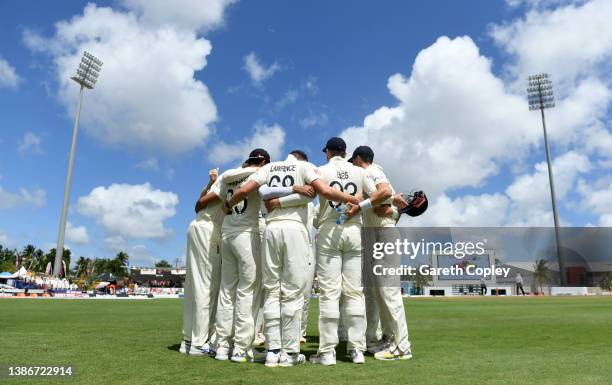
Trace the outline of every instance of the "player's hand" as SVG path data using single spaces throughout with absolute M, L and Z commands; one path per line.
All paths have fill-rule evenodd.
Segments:
M 293 192 L 296 193 L 312 198 L 314 198 L 316 192 L 314 188 L 312 186 L 308 185 L 294 185 L 293 188 Z
M 373 211 L 377 216 L 382 217 L 391 217 L 393 214 L 393 210 L 391 206 L 389 205 L 380 205 L 373 208 Z
M 356 215 L 360 212 L 360 207 L 361 206 L 350 203 L 347 203 L 348 210 L 347 211 L 347 216 L 349 219 Z
M 216 168 L 209 170 L 209 178 L 211 183 L 214 183 L 216 180 L 218 176 L 218 169 Z
M 227 201 L 223 204 L 222 208 L 223 212 L 227 215 L 228 215 L 232 213 L 232 209 L 233 208 L 229 207 L 229 202 Z
M 403 209 L 407 207 L 408 206 L 408 202 L 405 199 L 402 192 L 393 196 L 393 205 L 394 205 L 400 209 Z
M 280 200 L 277 198 L 273 198 L 275 199 L 272 199 L 264 201 L 265 206 L 268 213 L 271 213 L 274 209 L 279 208 L 280 208 Z

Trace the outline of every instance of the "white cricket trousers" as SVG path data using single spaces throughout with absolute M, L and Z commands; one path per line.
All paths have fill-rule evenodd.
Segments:
M 286 353 L 299 353 L 300 322 L 304 298 L 303 294 L 306 283 L 309 240 L 306 228 L 301 222 L 285 220 L 283 221 L 273 221 L 268 224 L 264 233 L 263 252 L 264 319 L 264 332 L 268 350 L 280 349 Z
M 377 304 L 378 300 L 377 291 L 375 287 L 364 287 L 364 292 L 366 308 L 366 318 L 367 322 L 366 331 L 366 346 L 369 348 L 376 345 L 380 342 L 382 335 L 390 336 L 393 334 L 388 328 L 390 322 L 384 321 L 381 320 L 381 315 Z M 382 329 L 383 324 L 387 328 L 383 330 Z
M 308 256 L 308 268 L 306 280 L 306 284 L 304 290 L 304 301 L 301 318 L 301 336 L 305 337 L 306 335 L 308 323 L 309 306 L 312 292 L 313 280 L 314 282 L 315 265 L 314 254 L 312 249 L 312 245 L 310 242 L 308 249 L 310 252 Z
M 210 341 L 214 338 L 214 324 L 221 272 L 219 248 L 220 236 L 220 227 L 207 219 L 196 219 L 190 223 L 188 230 L 186 256 L 186 275 L 184 291 L 183 330 L 183 339 L 190 342 L 194 346 L 201 346 Z
M 368 344 L 374 343 L 377 339 L 379 320 L 383 334 L 390 338 L 390 350 L 399 350 L 404 353 L 410 350 L 411 345 L 409 339 L 408 329 L 406 321 L 405 311 L 400 287 L 388 287 L 381 285 L 374 285 L 364 288 L 366 297 L 367 311 L 367 330 L 366 335 Z M 374 241 L 387 242 L 395 242 L 396 238 L 392 232 L 383 230 L 385 227 L 378 228 L 369 228 L 365 229 L 367 237 L 375 237 Z
M 251 348 L 255 335 L 255 327 L 257 312 L 261 303 L 261 271 L 260 236 L 258 231 L 245 231 L 227 234 L 223 234 L 221 246 L 221 285 L 218 302 L 216 322 L 216 347 L 230 347 L 233 333 L 234 353 L 246 353 Z
M 319 320 L 319 353 L 333 351 L 338 343 L 338 326 L 341 312 L 348 339 L 347 347 L 349 351 L 353 350 L 366 351 L 365 336 L 366 325 L 365 302 L 361 279 L 361 226 L 357 224 L 347 224 L 339 226 L 335 224 L 323 224 L 317 235 L 317 273 L 319 280 L 320 295 L 319 300 L 320 315 Z
M 261 297 L 260 306 L 257 312 L 255 324 L 255 334 L 263 333 L 263 282 L 262 284 Z M 260 245 L 260 249 L 263 254 L 264 233 L 266 226 L 266 222 L 264 218 L 260 216 L 259 223 L 259 232 L 261 240 Z

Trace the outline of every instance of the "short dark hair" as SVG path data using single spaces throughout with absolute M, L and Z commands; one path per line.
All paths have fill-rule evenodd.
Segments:
M 290 154 L 295 156 L 298 160 L 308 161 L 308 157 L 306 153 L 304 151 L 297 149 L 292 151 L 291 150 Z
M 270 162 L 269 159 L 261 158 L 249 158 L 243 163 L 249 166 L 264 164 L 264 165 Z
M 346 151 L 344 150 L 337 150 L 327 149 L 328 153 L 333 157 L 338 156 L 345 157 L 346 155 Z
M 357 157 L 358 157 L 363 161 L 369 164 L 372 164 L 373 162 L 374 157 L 374 153 L 372 149 L 368 146 L 358 146 L 354 151 L 352 156 L 349 160 L 349 162 L 353 163 L 353 160 Z
M 365 162 L 365 163 L 372 164 L 373 162 L 373 156 L 362 154 L 357 155 L 361 158 L 361 160 Z

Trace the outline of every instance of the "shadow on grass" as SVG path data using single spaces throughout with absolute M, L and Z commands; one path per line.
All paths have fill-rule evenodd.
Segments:
M 178 352 L 180 348 L 180 344 L 173 344 L 175 345 L 168 346 L 167 349 L 169 350 L 176 351 Z
M 319 336 L 306 336 L 307 343 L 301 345 L 300 352 L 308 357 L 317 353 L 319 342 Z M 347 352 L 347 341 L 340 341 L 336 348 L 336 358 L 338 361 L 351 363 L 352 361 L 350 356 Z
M 345 341 L 340 341 L 336 348 L 336 357 L 337 361 L 347 362 L 352 363 L 352 360 L 350 356 L 347 352 L 347 342 Z

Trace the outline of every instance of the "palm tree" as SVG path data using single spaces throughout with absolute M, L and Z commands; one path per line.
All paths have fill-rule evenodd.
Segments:
M 550 282 L 550 270 L 547 265 L 547 261 L 541 259 L 535 261 L 534 268 L 533 277 L 536 283 L 538 283 L 540 288 L 540 292 L 544 293 L 543 292 L 542 284 Z
M 44 257 L 37 266 L 37 271 L 44 272 L 49 261 L 53 267 L 54 264 L 56 251 L 56 248 L 52 248 Z M 70 249 L 63 248 L 62 260 L 66 263 L 66 270 L 65 274 L 67 277 L 70 273 L 70 269 L 71 253 Z
M 422 295 L 423 293 L 423 288 L 431 283 L 429 275 L 425 275 L 420 272 L 418 268 L 415 273 L 415 274 L 410 276 L 409 280 L 413 282 L 417 294 Z
M 27 268 L 28 271 L 32 269 L 34 265 L 34 269 L 35 269 L 40 260 L 44 258 L 44 252 L 40 249 L 36 249 L 34 253 L 32 254 L 32 258 L 30 259 L 29 264 Z
M 20 265 L 23 266 L 28 266 L 29 269 L 29 267 L 34 259 L 35 259 L 36 247 L 30 244 L 26 245 L 28 246 L 25 246 L 20 254 L 21 258 Z
M 129 260 L 129 255 L 126 253 L 121 251 L 116 255 L 115 259 L 117 266 L 117 275 L 123 275 L 126 271 L 128 266 Z
M 77 277 L 81 277 L 85 274 L 87 266 L 87 259 L 82 256 L 78 258 L 76 262 L 75 273 Z

